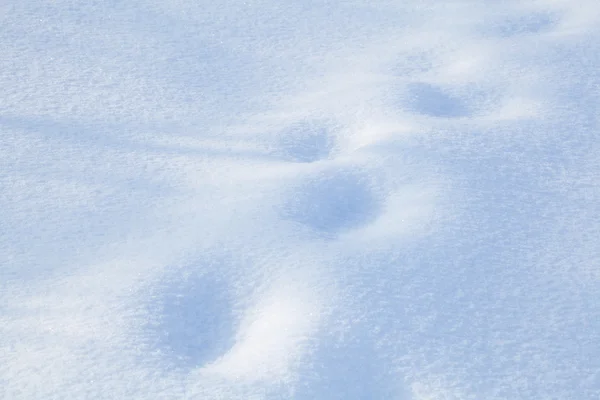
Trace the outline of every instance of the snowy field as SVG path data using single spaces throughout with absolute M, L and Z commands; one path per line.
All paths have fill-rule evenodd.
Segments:
M 591 400 L 600 399 L 600 1 L 594 0 L 379 0 L 313 1 L 5 0 L 0 3 L 0 399 L 44 399 L 206 399 Z

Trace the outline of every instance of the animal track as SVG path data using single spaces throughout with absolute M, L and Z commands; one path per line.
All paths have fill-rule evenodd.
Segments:
M 330 234 L 359 227 L 373 220 L 378 213 L 380 206 L 380 201 L 374 194 L 368 179 L 354 172 L 346 172 L 338 171 L 329 173 L 309 181 L 294 188 L 294 192 L 290 199 L 283 207 L 283 216 L 308 226 L 317 231 Z

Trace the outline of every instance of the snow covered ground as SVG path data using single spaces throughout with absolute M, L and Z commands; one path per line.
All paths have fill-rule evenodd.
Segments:
M 590 400 L 600 398 L 600 7 L 598 0 L 382 0 L 312 1 L 6 0 L 0 3 L 0 399 L 215 399 Z

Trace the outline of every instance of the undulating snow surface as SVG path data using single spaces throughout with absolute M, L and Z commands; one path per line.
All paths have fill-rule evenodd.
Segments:
M 590 400 L 600 398 L 600 7 L 598 0 L 230 1 L 160 0 L 5 0 L 0 3 L 0 399 L 209 399 Z

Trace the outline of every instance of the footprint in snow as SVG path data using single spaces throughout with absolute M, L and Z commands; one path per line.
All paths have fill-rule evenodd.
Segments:
M 357 228 L 367 224 L 376 218 L 381 207 L 380 200 L 374 191 L 373 184 L 367 175 L 353 171 L 331 171 L 315 177 L 291 188 L 292 192 L 282 208 L 282 217 L 300 223 L 322 234 L 330 235 Z

